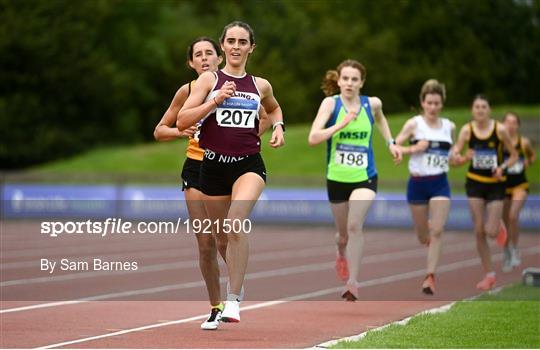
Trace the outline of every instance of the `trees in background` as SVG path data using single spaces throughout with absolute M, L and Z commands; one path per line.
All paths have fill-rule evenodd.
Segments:
M 319 85 L 326 70 L 334 68 L 345 58 L 355 58 L 364 63 L 368 70 L 364 93 L 382 97 L 387 112 L 407 110 L 418 105 L 418 91 L 424 80 L 435 77 L 446 83 L 449 94 L 448 105 L 468 105 L 473 95 L 480 92 L 487 93 L 494 103 L 540 103 L 536 87 L 540 73 L 540 3 L 536 0 L 435 1 L 431 0 L 333 1 L 224 1 L 220 2 L 156 0 L 0 0 L 0 163 L 2 169 L 19 168 L 67 156 L 98 145 L 138 142 L 151 139 L 154 127 L 178 87 L 196 76 L 185 66 L 187 45 L 197 36 L 206 35 L 218 38 L 224 25 L 236 19 L 248 22 L 255 30 L 257 47 L 251 58 L 250 73 L 270 78 L 288 123 L 311 121 L 322 96 Z

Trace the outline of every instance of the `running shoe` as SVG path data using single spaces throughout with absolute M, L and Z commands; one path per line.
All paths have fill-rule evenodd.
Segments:
M 341 297 L 347 301 L 354 301 L 358 300 L 358 286 L 356 282 L 352 283 L 348 282 L 350 283 L 347 283 L 344 290 Z
M 510 248 L 506 247 L 505 247 L 503 252 L 503 256 L 502 271 L 505 272 L 510 272 L 512 269 L 513 268 L 512 263 L 512 258 Z
M 476 288 L 480 290 L 486 291 L 491 290 L 494 286 L 496 282 L 496 280 L 495 276 L 490 275 L 486 275 L 481 281 L 477 283 Z
M 506 243 L 508 235 L 508 233 L 503 221 L 501 219 L 499 227 L 499 232 L 496 238 L 496 242 L 500 247 L 504 247 Z
M 223 304 L 221 304 L 216 307 L 212 307 L 210 315 L 201 325 L 201 329 L 206 330 L 215 330 L 218 328 L 221 317 L 223 310 Z
M 510 253 L 511 257 L 510 259 L 510 263 L 512 267 L 516 267 L 520 265 L 521 265 L 521 259 L 519 251 L 517 248 L 511 248 Z
M 242 284 L 239 297 L 239 301 L 242 302 L 244 299 L 244 287 Z M 230 293 L 230 281 L 228 281 L 227 284 L 226 290 L 228 296 Z
M 226 300 L 224 309 L 221 316 L 221 320 L 222 322 L 231 323 L 239 323 L 240 321 L 240 306 L 239 308 L 240 302 L 238 301 L 227 301 Z
M 338 278 L 345 282 L 349 279 L 349 273 L 348 264 L 347 260 L 345 256 L 341 256 L 338 252 L 336 259 L 335 267 Z
M 428 295 L 432 295 L 435 293 L 435 289 L 434 274 L 428 274 L 425 278 L 422 285 L 422 291 L 423 293 Z

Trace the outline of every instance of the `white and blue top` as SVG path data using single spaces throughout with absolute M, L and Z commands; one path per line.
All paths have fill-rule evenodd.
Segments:
M 429 147 L 423 152 L 411 154 L 408 166 L 410 174 L 414 176 L 430 176 L 439 175 L 448 172 L 449 155 L 452 142 L 452 124 L 447 118 L 440 118 L 442 125 L 438 128 L 433 128 L 429 126 L 421 115 L 418 115 L 413 118 L 416 123 L 416 128 L 412 139 L 410 141 L 412 145 L 422 140 L 429 140 Z

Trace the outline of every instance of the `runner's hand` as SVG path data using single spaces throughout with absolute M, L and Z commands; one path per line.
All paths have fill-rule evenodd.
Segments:
M 473 149 L 469 149 L 466 151 L 465 158 L 465 162 L 470 161 L 473 159 L 474 155 L 474 151 Z
M 181 131 L 180 132 L 180 137 L 192 137 L 196 132 L 198 128 L 196 127 L 198 126 L 192 126 L 188 128 Z
M 400 147 L 394 144 L 390 144 L 389 146 L 389 150 L 393 158 L 395 165 L 399 165 L 402 160 L 402 151 Z
M 226 81 L 219 90 L 218 93 L 215 98 L 214 98 L 218 105 L 223 103 L 225 99 L 232 97 L 236 91 L 236 85 L 234 82 Z
M 346 114 L 346 115 L 341 122 L 340 126 L 340 130 L 341 129 L 347 126 L 351 121 L 356 119 L 358 114 L 358 112 L 354 110 Z
M 277 148 L 283 146 L 285 143 L 284 134 L 281 125 L 277 125 L 272 133 L 272 134 L 271 138 L 269 142 L 271 147 L 273 148 Z

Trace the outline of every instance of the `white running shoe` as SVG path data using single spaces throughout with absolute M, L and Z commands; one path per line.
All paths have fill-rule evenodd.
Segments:
M 242 284 L 239 297 L 239 301 L 242 302 L 244 299 L 244 287 Z M 230 283 L 228 280 L 226 289 L 227 293 L 227 297 L 230 293 Z
M 201 329 L 206 330 L 215 330 L 218 328 L 222 313 L 223 310 L 217 307 L 211 309 L 211 313 L 207 320 L 206 320 L 200 325 Z
M 521 265 L 521 259 L 519 251 L 517 248 L 513 248 L 510 250 L 511 256 L 511 266 L 514 267 Z
M 508 272 L 512 271 L 511 257 L 511 253 L 510 248 L 506 247 L 505 247 L 503 252 L 503 256 L 502 271 L 504 272 Z
M 224 309 L 221 316 L 221 321 L 223 322 L 232 323 L 236 323 L 240 322 L 240 306 L 239 308 L 240 302 L 238 301 L 227 301 L 226 300 Z

